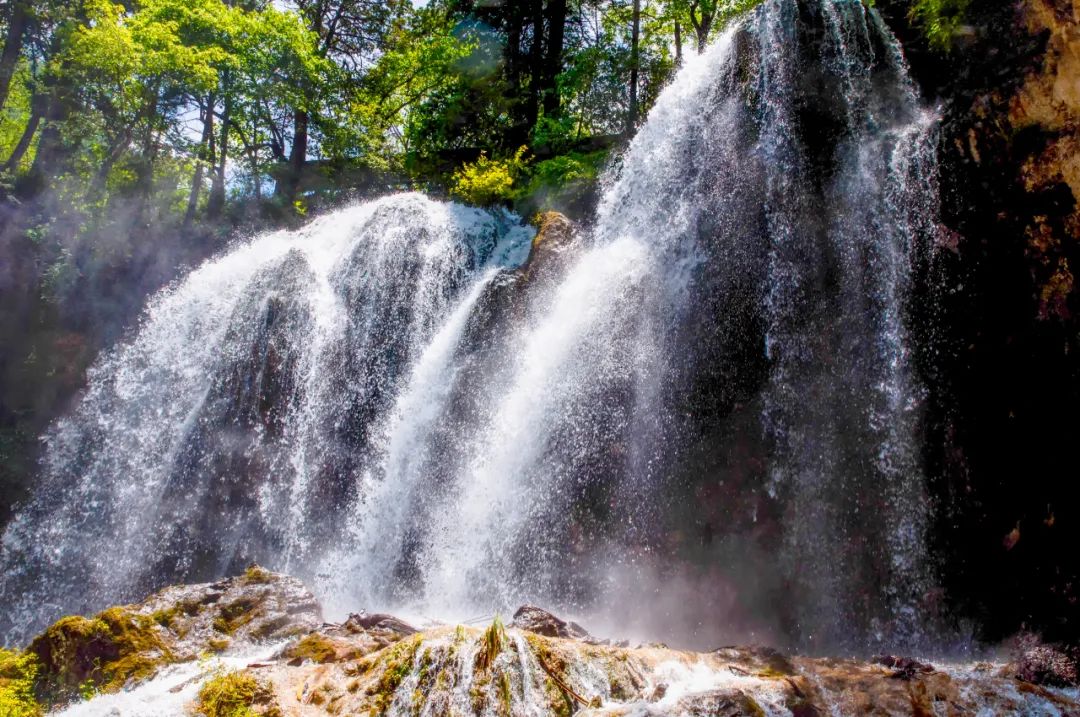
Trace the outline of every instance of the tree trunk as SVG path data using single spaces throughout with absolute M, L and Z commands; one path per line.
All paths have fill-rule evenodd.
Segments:
M 15 0 L 12 5 L 10 15 L 8 19 L 3 50 L 0 54 L 0 109 L 4 108 L 8 98 L 12 79 L 17 66 L 23 45 L 27 22 L 29 18 L 29 8 L 26 0 Z
M 696 41 L 698 54 L 702 54 L 706 49 L 709 35 L 716 15 L 716 4 L 714 0 L 701 0 L 690 4 L 690 19 L 696 35 Z M 700 17 L 696 14 L 700 8 Z
M 215 100 L 212 93 L 207 99 L 203 114 L 203 130 L 200 142 L 194 175 L 192 182 L 188 203 L 183 222 L 184 227 L 190 226 L 197 210 L 198 200 L 200 195 L 207 161 L 214 161 L 211 157 L 214 129 L 213 124 Z
M 558 76 L 562 70 L 565 29 L 567 13 L 567 0 L 549 0 L 547 7 L 547 43 L 544 62 L 544 69 L 542 90 L 543 94 L 543 109 L 545 117 L 557 117 L 560 111 L 561 98 L 558 87 Z
M 225 204 L 225 178 L 228 155 L 228 144 L 231 125 L 232 96 L 228 88 L 230 78 L 228 72 L 225 72 L 223 79 L 225 89 L 224 94 L 224 103 L 221 121 L 220 139 L 218 143 L 217 160 L 207 206 L 207 215 L 212 218 L 220 216 Z
M 698 54 L 702 54 L 707 47 L 708 39 L 713 18 L 709 15 L 704 17 L 701 25 L 698 31 L 697 44 L 697 48 Z
M 296 200 L 302 175 L 305 167 L 309 137 L 309 114 L 304 110 L 296 110 L 294 118 L 294 131 L 292 145 L 289 156 L 288 167 L 284 181 L 284 191 L 282 196 L 288 207 L 293 206 Z
M 26 194 L 33 196 L 46 188 L 48 177 L 57 175 L 57 167 L 64 154 L 63 140 L 59 128 L 71 113 L 72 98 L 65 82 L 56 82 L 53 87 L 47 103 L 47 108 L 41 121 L 41 129 L 36 152 L 24 186 Z
M 631 47 L 629 101 L 629 110 L 627 116 L 627 123 L 625 132 L 627 136 L 632 135 L 638 123 L 638 93 L 640 54 L 639 46 L 640 38 L 640 25 L 641 13 L 640 8 L 641 4 L 640 0 L 634 0 L 633 5 Z
M 2 167 L 0 171 L 13 171 L 17 170 L 32 142 L 44 114 L 47 103 L 47 97 L 40 95 L 35 95 L 32 104 L 31 114 L 18 142 Z
M 674 23 L 675 64 L 677 68 L 682 65 L 683 55 L 683 49 L 682 30 L 681 23 L 676 19 Z
M 539 117 L 541 88 L 544 74 L 544 53 L 543 49 L 544 23 L 543 0 L 532 0 L 530 7 L 530 16 L 532 27 L 532 43 L 530 47 L 529 64 L 529 83 L 525 106 L 524 121 L 521 131 L 521 135 L 516 143 L 525 144 Z

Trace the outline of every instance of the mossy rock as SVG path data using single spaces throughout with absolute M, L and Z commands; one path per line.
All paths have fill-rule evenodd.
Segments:
M 42 665 L 37 681 L 37 691 L 50 702 L 66 700 L 76 695 L 88 685 L 99 691 L 116 692 L 132 681 L 139 681 L 153 676 L 161 666 L 172 662 L 174 657 L 159 632 L 164 629 L 154 617 L 137 613 L 126 607 L 113 607 L 93 617 L 71 616 L 60 619 L 33 641 L 28 649 Z
M 337 658 L 337 650 L 333 641 L 318 633 L 313 633 L 306 636 L 285 650 L 285 656 L 295 660 L 305 660 L 320 664 L 335 662 Z

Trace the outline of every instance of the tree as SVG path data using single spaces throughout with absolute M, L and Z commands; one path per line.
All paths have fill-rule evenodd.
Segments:
M 331 122 L 336 113 L 329 109 L 320 115 L 321 103 L 334 93 L 333 86 L 346 87 L 361 81 L 363 73 L 391 26 L 393 21 L 406 7 L 403 0 L 296 0 L 295 8 L 317 39 L 317 56 L 335 63 L 335 82 L 324 85 L 305 84 L 303 95 L 293 108 L 293 128 L 287 166 L 281 174 L 275 193 L 289 206 L 295 203 L 298 189 L 308 159 L 313 115 L 316 121 Z
M 0 109 L 4 108 L 8 98 L 11 82 L 22 53 L 23 44 L 30 18 L 31 12 L 29 0 L 11 0 L 7 9 L 6 26 L 3 50 L 0 54 Z

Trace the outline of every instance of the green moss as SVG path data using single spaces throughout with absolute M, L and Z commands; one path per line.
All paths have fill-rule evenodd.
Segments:
M 143 680 L 154 675 L 161 666 L 175 660 L 160 633 L 161 627 L 152 616 L 139 614 L 126 607 L 113 607 L 92 618 L 77 616 L 65 617 L 55 623 L 31 643 L 30 650 L 41 661 L 42 671 L 38 681 L 40 691 L 51 699 L 62 699 L 80 694 L 86 689 L 105 692 L 116 692 L 130 682 Z
M 312 633 L 302 639 L 296 644 L 290 647 L 288 651 L 288 657 L 305 659 L 319 664 L 323 664 L 335 661 L 337 652 L 333 642 L 319 633 Z
M 274 581 L 274 575 L 267 570 L 257 565 L 251 565 L 246 570 L 243 577 L 243 581 L 247 584 L 266 584 Z
M 383 666 L 383 670 L 377 682 L 368 689 L 368 694 L 374 698 L 372 706 L 372 713 L 376 715 L 384 714 L 389 707 L 398 688 L 411 669 L 421 642 L 421 635 L 416 635 L 386 649 L 375 658 Z
M 167 629 L 171 629 L 174 622 L 179 617 L 181 610 L 179 606 L 173 606 L 173 607 L 156 611 L 152 613 L 150 617 L 154 622 Z
M 194 707 L 195 714 L 205 717 L 254 717 L 257 713 L 252 709 L 256 702 L 265 700 L 266 694 L 255 678 L 244 672 L 228 672 L 219 674 L 206 682 L 201 689 Z
M 231 635 L 255 619 L 260 613 L 259 602 L 252 598 L 245 597 L 219 607 L 219 615 L 212 620 L 212 625 L 215 630 L 226 635 Z
M 0 717 L 38 717 L 43 714 L 43 710 L 34 697 L 34 685 L 39 669 L 39 665 L 36 655 L 29 653 L 21 653 L 0 648 Z
M 210 649 L 216 652 L 220 652 L 226 649 L 231 644 L 231 640 L 227 638 L 216 639 L 211 637 L 208 641 L 208 645 Z
M 131 612 L 128 608 L 116 607 L 100 613 L 97 618 L 108 625 L 112 638 L 120 653 L 119 658 L 104 665 L 104 683 L 99 686 L 105 692 L 117 691 L 130 681 L 140 681 L 154 675 L 160 667 L 173 661 L 173 655 L 156 630 L 156 623 L 150 617 Z
M 525 638 L 529 648 L 541 663 L 546 666 L 545 672 L 548 670 L 565 675 L 566 665 L 565 659 L 551 648 L 549 639 L 532 633 L 527 633 Z M 576 711 L 576 704 L 571 696 L 566 693 L 550 676 L 545 674 L 544 689 L 550 712 L 558 717 L 568 717 Z
M 502 708 L 502 713 L 508 717 L 512 714 L 512 696 L 509 674 L 505 671 L 501 673 L 499 681 L 500 695 L 500 705 Z

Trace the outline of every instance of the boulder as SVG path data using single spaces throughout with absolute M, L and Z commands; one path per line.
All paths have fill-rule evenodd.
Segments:
M 513 617 L 512 627 L 550 637 L 569 639 L 584 639 L 589 638 L 589 633 L 578 624 L 562 620 L 546 610 L 535 606 L 526 605 L 519 608 L 515 613 Z
M 384 614 L 369 614 L 365 612 L 357 614 L 351 614 L 343 626 L 347 629 L 354 631 L 373 631 L 392 632 L 402 636 L 414 635 L 418 630 L 392 615 Z
M 540 215 L 538 232 L 534 238 L 528 260 L 521 270 L 522 277 L 528 282 L 551 277 L 565 263 L 565 259 L 573 255 L 576 242 L 577 233 L 575 223 L 559 212 L 549 211 Z
M 321 624 L 321 611 L 314 597 L 299 580 L 252 566 L 242 575 L 213 583 L 168 587 L 138 604 L 112 607 L 92 617 L 70 616 L 60 619 L 32 641 L 27 651 L 35 655 L 41 667 L 37 679 L 38 691 L 48 703 L 63 703 L 91 686 L 95 691 L 114 692 L 155 675 L 162 666 L 197 659 L 201 654 L 227 652 L 234 646 L 273 642 L 311 632 Z
M 1080 686 L 1080 660 L 1076 650 L 1056 645 L 1046 644 L 1033 637 L 1020 638 L 1017 648 L 1017 653 L 1006 670 L 1017 678 L 1032 684 L 1049 687 L 1070 688 Z

